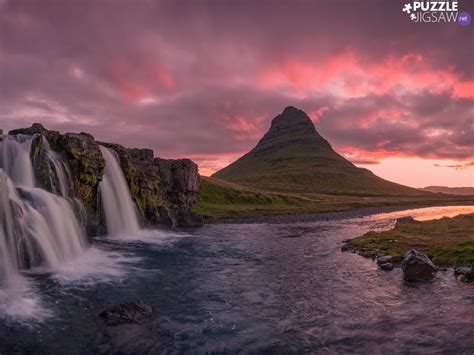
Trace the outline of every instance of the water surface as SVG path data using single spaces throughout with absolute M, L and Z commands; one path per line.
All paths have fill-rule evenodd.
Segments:
M 421 285 L 406 285 L 399 269 L 389 272 L 380 271 L 373 261 L 354 254 L 340 252 L 342 241 L 372 230 L 383 230 L 393 227 L 394 219 L 408 214 L 420 219 L 474 212 L 474 208 L 437 207 L 383 214 L 354 219 L 286 224 L 209 225 L 197 230 L 179 232 L 168 230 L 143 231 L 124 239 L 96 238 L 92 246 L 80 257 L 53 270 L 38 268 L 21 274 L 22 285 L 8 296 L 0 292 L 0 353 L 15 352 L 87 354 L 100 352 L 147 353 L 268 352 L 275 353 L 310 352 L 333 353 L 337 352 L 374 353 L 474 353 L 474 285 L 457 282 L 451 270 L 439 272 L 433 282 Z M 140 298 L 154 307 L 156 317 L 147 324 L 105 327 L 97 316 L 107 306 Z

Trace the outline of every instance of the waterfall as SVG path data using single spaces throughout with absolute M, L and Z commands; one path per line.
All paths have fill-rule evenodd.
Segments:
M 15 184 L 15 185 L 33 187 L 35 183 L 34 175 L 30 155 L 31 151 L 32 137 L 26 135 L 8 136 L 2 136 L 2 140 L 0 143 L 0 166 Z
M 50 168 L 50 174 L 51 184 L 55 192 L 60 194 L 67 199 L 68 196 L 68 190 L 72 185 L 71 179 L 71 175 L 69 169 L 59 155 L 51 149 L 49 144 L 46 138 L 42 136 L 43 142 L 43 148 L 46 153 L 46 155 Z
M 136 234 L 139 230 L 139 225 L 135 206 L 132 200 L 128 186 L 122 171 L 116 153 L 103 146 L 99 147 L 106 162 L 105 171 L 103 178 L 99 185 L 100 194 L 107 227 L 108 234 L 112 236 L 118 236 L 123 235 L 130 236 Z
M 0 284 L 7 283 L 18 274 L 19 269 L 40 265 L 55 267 L 79 255 L 87 246 L 85 234 L 78 221 L 73 209 L 73 204 L 76 200 L 63 198 L 66 194 L 65 170 L 60 167 L 62 163 L 59 156 L 51 154 L 48 146 L 44 147 L 47 155 L 55 159 L 49 163 L 54 167 L 57 179 L 63 187 L 58 190 L 61 195 L 51 193 L 36 186 L 31 158 L 31 148 L 34 137 L 30 136 L 1 136 L 0 145 Z

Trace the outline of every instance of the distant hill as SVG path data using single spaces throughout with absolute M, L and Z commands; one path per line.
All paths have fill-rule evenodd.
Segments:
M 273 119 L 269 130 L 252 150 L 231 164 L 212 175 L 213 177 L 262 190 L 279 192 L 312 193 L 370 196 L 426 195 L 429 193 L 401 185 L 382 179 L 366 169 L 359 168 L 333 150 L 330 144 L 317 132 L 313 123 L 306 113 L 294 107 L 286 107 L 284 111 Z
M 441 193 L 453 195 L 457 195 L 474 196 L 474 187 L 457 187 L 435 186 L 427 186 L 429 187 L 422 188 L 422 190 L 435 193 Z

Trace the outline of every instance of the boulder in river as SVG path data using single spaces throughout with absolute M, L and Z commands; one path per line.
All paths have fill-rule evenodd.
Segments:
M 404 259 L 401 265 L 404 274 L 405 281 L 412 282 L 427 281 L 431 279 L 436 271 L 436 267 L 427 255 L 412 249 L 404 254 Z
M 377 257 L 377 263 L 382 270 L 388 271 L 393 270 L 394 266 L 392 262 L 392 257 L 390 256 L 381 256 Z
M 105 324 L 109 326 L 117 326 L 123 324 L 142 324 L 146 320 L 152 316 L 153 310 L 151 306 L 141 301 L 133 301 L 135 302 L 130 302 L 113 306 L 104 310 L 104 311 L 99 314 L 99 317 L 104 320 Z
M 474 266 L 465 266 L 463 267 L 459 267 L 455 269 L 455 273 L 458 278 L 462 281 L 467 282 L 474 282 Z

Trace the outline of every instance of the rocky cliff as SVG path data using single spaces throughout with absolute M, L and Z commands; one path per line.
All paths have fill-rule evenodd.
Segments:
M 129 149 L 117 144 L 104 143 L 96 141 L 93 136 L 87 133 L 69 133 L 63 134 L 45 129 L 42 125 L 37 123 L 28 128 L 13 130 L 8 134 L 13 135 L 23 134 L 35 136 L 31 152 L 36 179 L 40 186 L 49 191 L 57 193 L 61 193 L 54 167 L 48 154 L 57 154 L 61 162 L 67 166 L 67 178 L 70 182 L 66 191 L 61 191 L 70 197 L 79 199 L 84 204 L 86 217 L 84 221 L 89 235 L 94 235 L 100 232 L 104 223 L 101 211 L 99 195 L 99 184 L 104 174 L 105 162 L 98 145 L 103 145 L 116 151 L 120 159 L 120 164 L 143 223 L 147 225 L 164 224 L 175 227 L 197 226 L 202 225 L 202 218 L 191 211 L 192 207 L 197 199 L 199 191 L 197 165 L 188 159 L 176 160 L 167 160 L 153 157 L 153 151 L 146 149 Z
M 202 225 L 202 217 L 192 212 L 192 207 L 197 200 L 199 191 L 198 167 L 195 163 L 188 159 L 171 160 L 155 158 L 151 149 L 129 149 L 117 144 L 100 142 L 100 144 L 116 151 L 120 159 L 122 170 L 129 185 L 132 197 L 144 220 L 150 224 L 161 223 L 175 227 L 184 226 L 197 226 Z

